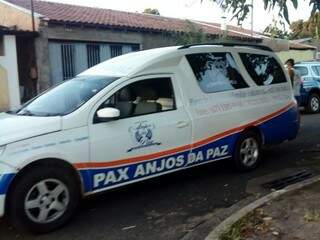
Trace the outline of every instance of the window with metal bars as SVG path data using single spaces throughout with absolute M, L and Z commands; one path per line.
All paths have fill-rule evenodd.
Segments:
M 140 51 L 140 45 L 136 44 L 132 45 L 131 46 L 131 51 L 133 52 Z
M 61 44 L 61 52 L 62 64 L 63 76 L 63 80 L 67 80 L 73 78 L 75 75 L 75 60 L 75 46 L 72 44 Z
M 122 50 L 122 46 L 120 45 L 111 45 L 110 48 L 111 54 L 111 58 L 119 56 L 123 54 Z
M 87 60 L 88 66 L 89 68 L 101 62 L 100 57 L 100 46 L 96 44 L 88 44 L 86 45 L 87 49 Z

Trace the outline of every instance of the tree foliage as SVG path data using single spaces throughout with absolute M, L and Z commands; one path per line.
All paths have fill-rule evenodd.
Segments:
M 203 43 L 208 41 L 208 37 L 206 33 L 203 30 L 203 29 L 197 26 L 192 22 L 188 20 L 186 20 L 187 27 L 187 31 L 185 33 L 181 33 L 176 36 L 177 41 L 176 42 L 177 45 L 183 45 L 197 43 Z
M 280 38 L 284 39 L 289 38 L 290 34 L 285 29 L 284 25 L 282 23 L 278 23 L 280 22 L 274 20 L 272 23 L 267 26 L 263 32 L 271 35 L 271 37 L 276 38 Z
M 233 18 L 237 19 L 239 24 L 244 21 L 250 12 L 251 8 L 252 10 L 251 0 L 211 0 L 211 1 L 216 3 L 222 7 L 224 9 L 230 12 L 232 12 L 233 16 Z M 292 4 L 296 10 L 298 7 L 298 0 L 263 0 L 265 10 L 270 10 L 276 8 L 274 7 L 278 7 L 279 9 L 278 15 L 282 18 L 284 18 L 289 24 L 290 22 L 289 15 L 288 4 Z M 320 0 L 309 0 L 309 5 L 313 7 L 312 8 L 310 15 L 312 16 L 317 12 L 320 10 Z
M 146 8 L 143 12 L 143 13 L 156 15 L 160 15 L 160 13 L 158 9 L 154 8 L 155 9 L 150 8 Z
M 318 12 L 317 12 L 308 20 L 307 21 L 299 20 L 291 23 L 290 28 L 291 32 L 290 37 L 291 39 L 308 38 L 308 37 L 315 38 L 319 39 L 320 37 L 319 33 L 320 23 L 320 13 Z

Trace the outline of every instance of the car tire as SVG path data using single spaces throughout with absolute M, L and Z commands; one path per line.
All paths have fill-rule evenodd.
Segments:
M 67 169 L 49 166 L 37 167 L 35 169 L 31 169 L 21 175 L 14 183 L 9 193 L 9 197 L 7 207 L 8 217 L 11 224 L 19 231 L 25 232 L 25 231 L 37 234 L 47 233 L 59 228 L 67 223 L 74 214 L 78 205 L 80 198 L 80 187 L 72 172 Z
M 260 136 L 256 133 L 252 131 L 248 131 L 241 134 L 236 143 L 233 158 L 235 165 L 236 169 L 241 172 L 243 172 L 250 171 L 254 169 L 259 165 L 261 157 L 261 140 Z
M 319 113 L 320 109 L 320 98 L 318 94 L 313 94 L 315 93 L 311 94 L 308 98 L 307 107 L 307 112 L 312 114 Z

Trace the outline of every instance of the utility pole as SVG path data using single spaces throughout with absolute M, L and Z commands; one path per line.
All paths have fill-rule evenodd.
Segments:
M 316 37 L 318 41 L 319 39 L 319 25 L 320 23 L 319 19 L 320 15 L 318 11 L 316 14 L 315 12 L 316 24 Z
M 255 35 L 253 33 L 253 24 L 254 20 L 253 19 L 254 15 L 254 11 L 253 0 L 251 0 L 251 5 L 252 9 L 251 10 L 251 36 Z
M 34 11 L 34 4 L 33 0 L 29 0 L 31 1 L 31 10 L 32 24 L 32 30 L 35 31 L 35 26 Z

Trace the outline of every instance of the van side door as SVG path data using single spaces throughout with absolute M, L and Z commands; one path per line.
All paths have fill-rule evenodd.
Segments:
M 153 75 L 146 77 L 140 77 L 126 81 L 120 84 L 95 106 L 93 110 L 89 125 L 91 162 L 86 166 L 89 171 L 91 182 L 91 191 L 97 191 L 103 189 L 107 189 L 159 175 L 175 171 L 184 167 L 186 157 L 190 150 L 191 136 L 191 121 L 183 104 L 181 93 L 174 75 Z M 120 118 L 108 121 L 101 121 L 97 116 L 97 110 L 107 107 L 112 107 L 120 110 Z

